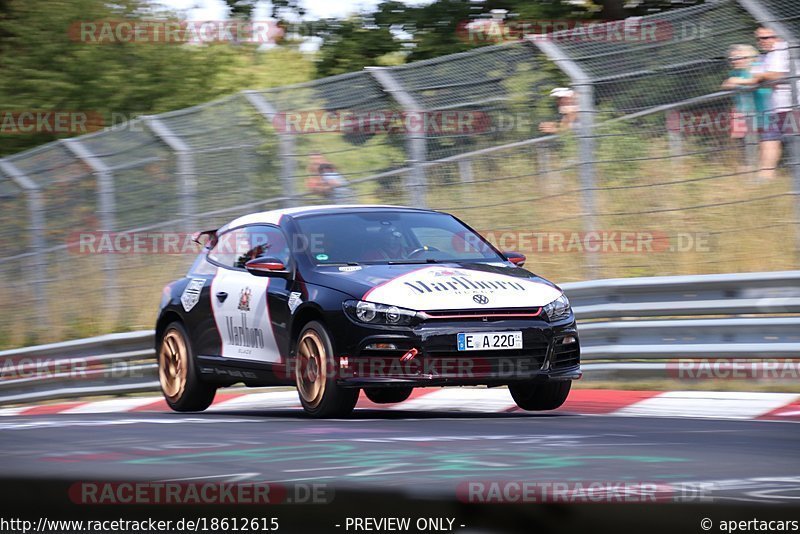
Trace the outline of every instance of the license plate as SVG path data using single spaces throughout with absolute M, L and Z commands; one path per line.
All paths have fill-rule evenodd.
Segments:
M 523 346 L 521 330 L 511 332 L 495 332 L 473 333 L 461 333 L 457 334 L 457 347 L 458 351 L 484 350 L 504 350 L 521 349 Z

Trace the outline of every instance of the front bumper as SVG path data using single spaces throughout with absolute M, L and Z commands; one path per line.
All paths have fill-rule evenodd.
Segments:
M 346 344 L 340 343 L 337 350 L 338 384 L 342 386 L 361 387 L 476 385 L 504 385 L 521 381 L 575 380 L 581 377 L 579 340 L 574 317 L 554 325 L 543 319 L 516 319 L 488 321 L 438 321 L 408 328 L 369 327 L 351 324 L 348 330 L 352 341 Z M 472 351 L 457 351 L 457 333 L 504 332 L 522 331 L 523 349 Z M 416 354 L 411 358 L 408 352 L 416 348 Z

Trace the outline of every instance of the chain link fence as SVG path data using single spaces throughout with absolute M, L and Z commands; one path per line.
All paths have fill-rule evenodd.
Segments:
M 87 252 L 81 248 L 81 237 L 128 232 L 158 239 L 216 227 L 241 214 L 287 206 L 331 202 L 312 191 L 320 162 L 329 164 L 349 182 L 348 202 L 406 204 L 452 211 L 502 248 L 519 250 L 529 256 L 528 268 L 561 282 L 606 277 L 780 270 L 795 268 L 798 260 L 800 164 L 795 135 L 784 139 L 785 155 L 774 179 L 758 179 L 759 138 L 751 132 L 737 136 L 724 124 L 736 95 L 719 87 L 729 75 L 728 50 L 733 44 L 757 44 L 752 33 L 759 24 L 768 24 L 786 41 L 797 69 L 800 4 L 792 0 L 711 0 L 701 5 L 599 26 L 594 34 L 582 28 L 480 48 L 470 52 L 389 68 L 375 68 L 291 86 L 241 93 L 201 106 L 138 119 L 105 131 L 54 143 L 0 160 L 0 301 L 0 347 L 151 327 L 162 285 L 185 272 L 197 247 L 147 248 L 146 253 L 108 253 L 96 244 Z M 550 91 L 559 86 L 575 91 L 576 121 L 564 127 Z

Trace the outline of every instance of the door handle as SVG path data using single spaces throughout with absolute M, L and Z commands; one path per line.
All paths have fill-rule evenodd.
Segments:
M 225 292 L 217 292 L 216 295 L 220 302 L 224 302 L 228 296 L 229 295 Z

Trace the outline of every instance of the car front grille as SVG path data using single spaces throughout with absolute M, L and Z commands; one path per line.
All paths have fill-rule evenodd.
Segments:
M 541 370 L 547 356 L 548 344 L 542 341 L 534 343 L 529 341 L 523 349 L 491 351 L 455 351 L 449 345 L 429 348 L 412 359 L 404 362 L 399 359 L 405 352 L 400 350 L 382 351 L 362 351 L 359 356 L 349 358 L 350 366 L 355 374 L 361 377 L 377 378 L 382 377 L 427 377 L 461 379 L 467 380 L 485 378 L 512 378 Z
M 554 347 L 552 368 L 557 369 L 567 368 L 577 366 L 580 362 L 580 351 L 578 342 L 576 342 L 564 345 L 559 340 Z
M 472 321 L 478 320 L 491 321 L 513 319 L 526 319 L 524 318 L 537 319 L 543 317 L 541 307 L 535 308 L 509 308 L 487 309 L 451 310 L 436 310 L 419 312 L 425 322 L 448 321 L 457 321 L 461 320 Z

